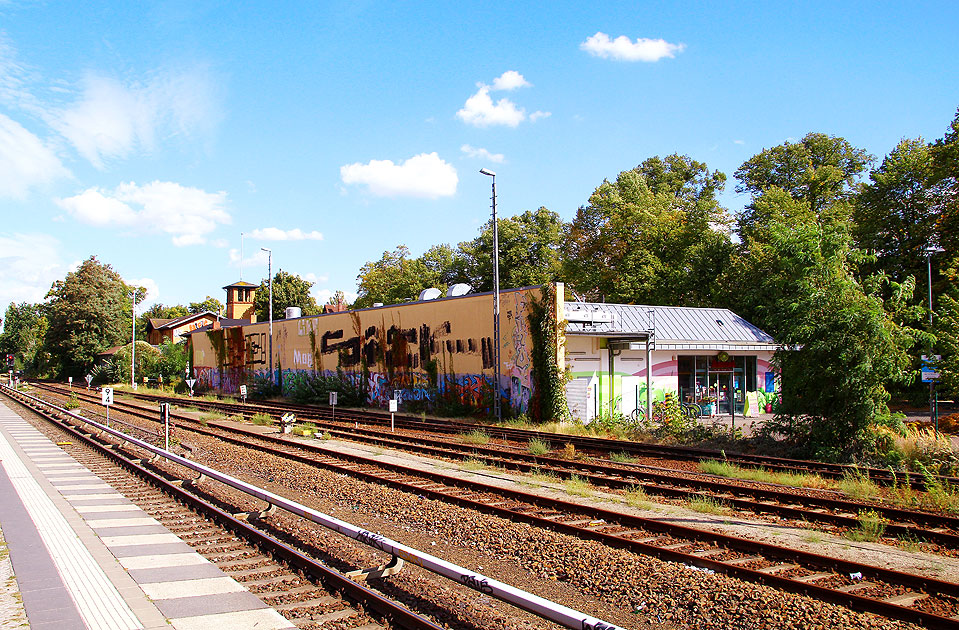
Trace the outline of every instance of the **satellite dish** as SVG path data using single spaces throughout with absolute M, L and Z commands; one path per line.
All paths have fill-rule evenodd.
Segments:
M 470 285 L 463 283 L 458 283 L 451 286 L 448 291 L 448 296 L 453 297 L 460 296 L 468 294 L 472 289 Z
M 436 288 L 427 288 L 420 292 L 418 300 L 422 301 L 427 300 L 433 300 L 441 296 L 441 291 Z

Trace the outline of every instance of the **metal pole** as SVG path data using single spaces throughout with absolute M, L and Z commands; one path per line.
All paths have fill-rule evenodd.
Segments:
M 496 213 L 496 200 L 495 173 L 483 167 L 479 173 L 492 177 L 492 208 L 494 287 L 494 360 L 495 364 L 494 387 L 494 414 L 499 422 L 502 418 L 500 395 L 500 371 L 501 367 L 500 348 L 500 300 L 499 277 L 498 246 L 498 225 Z
M 492 179 L 492 210 L 493 232 L 494 264 L 494 292 L 495 296 L 494 319 L 495 388 L 494 408 L 497 421 L 501 421 L 502 415 L 500 393 L 501 349 L 500 334 L 500 295 L 498 249 L 498 223 L 496 213 L 496 198 L 495 175 Z
M 929 315 L 929 333 L 932 334 L 933 324 L 932 287 L 931 280 L 931 249 L 927 248 L 925 252 L 927 260 L 928 293 Z M 935 432 L 938 436 L 938 419 L 936 411 L 935 390 L 935 382 L 930 379 L 929 388 L 930 419 L 933 424 Z M 928 360 L 932 362 L 934 349 L 930 344 Z
M 132 293 L 132 332 L 131 355 L 131 388 L 136 388 L 135 379 L 135 323 L 135 309 L 137 292 L 135 289 Z
M 269 360 L 270 382 L 272 386 L 274 384 L 273 351 L 273 323 L 272 304 L 273 300 L 272 287 L 272 250 L 265 248 L 260 248 L 268 253 L 268 270 L 269 292 L 269 303 L 268 307 L 269 319 Z

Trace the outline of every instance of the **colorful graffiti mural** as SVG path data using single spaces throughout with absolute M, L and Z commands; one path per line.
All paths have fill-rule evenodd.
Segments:
M 386 406 L 394 391 L 401 390 L 404 401 L 432 401 L 439 396 L 452 396 L 467 404 L 482 405 L 498 390 L 502 400 L 517 412 L 526 412 L 533 393 L 529 309 L 540 290 L 519 289 L 501 292 L 505 308 L 501 322 L 503 368 L 499 384 L 493 384 L 494 361 L 492 295 L 483 294 L 355 311 L 273 322 L 273 349 L 276 380 L 286 393 L 303 375 L 362 374 L 370 405 Z M 268 376 L 270 340 L 267 322 L 253 324 L 190 336 L 196 358 L 195 373 L 203 387 L 233 393 L 256 376 Z

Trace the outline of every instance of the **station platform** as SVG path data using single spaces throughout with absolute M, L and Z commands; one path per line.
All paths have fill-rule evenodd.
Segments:
M 29 627 L 35 630 L 120 630 L 173 628 L 177 630 L 238 629 L 276 630 L 294 628 L 282 615 L 267 605 L 94 474 L 0 401 L 0 523 Z

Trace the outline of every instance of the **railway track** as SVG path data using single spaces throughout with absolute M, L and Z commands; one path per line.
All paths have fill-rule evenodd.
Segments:
M 892 486 L 908 483 L 915 490 L 925 490 L 925 481 L 917 476 L 907 480 L 901 475 L 883 468 L 838 464 L 680 446 L 662 445 L 585 436 L 564 435 L 558 438 L 553 434 L 527 429 L 481 425 L 454 421 L 426 420 L 415 416 L 396 414 L 394 420 L 396 427 L 429 431 L 433 433 L 462 434 L 481 428 L 493 438 L 522 443 L 535 439 L 546 441 L 561 440 L 574 446 L 578 451 L 604 457 L 616 452 L 638 457 L 656 457 L 694 462 L 713 459 L 726 461 L 745 467 L 762 468 L 768 471 L 813 474 L 829 479 L 842 479 L 848 477 L 864 477 L 879 485 Z M 220 411 L 229 415 L 238 414 L 248 417 L 260 412 L 278 415 L 290 412 L 305 420 L 331 420 L 334 414 L 329 407 L 272 402 L 240 403 L 224 400 L 213 401 L 160 395 L 141 392 L 127 393 L 137 399 L 191 406 L 199 409 Z M 334 412 L 337 419 L 389 426 L 390 416 L 378 411 L 349 409 Z M 959 477 L 933 475 L 933 479 L 939 483 L 959 486 Z
M 930 627 L 959 628 L 959 586 L 949 582 L 765 544 L 628 515 L 617 512 L 470 481 L 448 475 L 392 465 L 387 469 L 373 458 L 331 452 L 316 446 L 250 431 L 227 432 L 212 425 L 208 427 L 189 427 L 194 431 L 243 448 L 249 448 L 311 466 L 333 470 L 357 478 L 539 527 L 634 552 L 730 575 L 748 581 L 771 585 L 788 592 L 801 592 L 821 600 Z
M 380 627 L 397 628 L 429 628 L 452 627 L 477 630 L 493 625 L 506 628 L 513 627 L 502 623 L 503 617 L 497 613 L 489 613 L 496 622 L 474 614 L 463 603 L 435 602 L 427 599 L 430 591 L 446 596 L 448 589 L 438 586 L 424 589 L 421 583 L 412 592 L 400 591 L 404 597 L 430 609 L 432 614 L 439 612 L 447 625 L 439 626 L 427 619 L 352 581 L 390 576 L 403 565 L 403 559 L 460 582 L 471 589 L 490 594 L 520 608 L 560 623 L 565 627 L 589 630 L 624 630 L 618 626 L 612 625 L 566 607 L 473 573 L 468 570 L 405 547 L 391 547 L 391 542 L 378 535 L 358 529 L 348 537 L 364 542 L 373 548 L 393 555 L 393 562 L 370 569 L 353 568 L 347 575 L 349 579 L 298 551 L 304 544 L 304 540 L 313 538 L 308 530 L 279 528 L 274 506 L 278 504 L 293 515 L 305 516 L 303 506 L 257 488 L 254 495 L 268 501 L 269 509 L 264 510 L 247 502 L 246 511 L 230 516 L 231 512 L 240 509 L 234 502 L 218 509 L 201 501 L 202 507 L 213 510 L 217 517 L 231 521 L 231 528 L 237 526 L 245 531 L 272 530 L 266 534 L 259 532 L 267 542 L 279 548 L 281 558 L 289 563 L 291 553 L 300 565 L 305 565 L 310 573 L 320 573 L 324 579 L 338 581 L 337 586 L 362 603 L 364 607 L 371 607 L 389 620 L 389 625 L 362 624 L 363 630 L 373 630 Z M 285 614 L 302 609 L 298 603 L 307 589 L 279 578 L 276 567 L 269 566 L 264 569 L 243 567 L 241 581 L 257 580 L 252 586 L 262 588 L 261 579 L 271 584 L 279 580 L 279 591 L 267 594 L 280 600 L 277 609 Z M 307 612 L 313 616 L 303 618 L 295 617 L 293 621 L 308 622 L 314 617 L 322 623 L 333 623 L 337 629 L 354 627 L 350 622 L 351 613 L 334 610 L 317 611 L 308 607 L 317 605 L 317 597 L 306 599 Z M 192 486 L 194 500 L 197 494 L 214 502 L 226 500 L 223 494 L 206 495 L 202 488 L 197 488 L 197 480 L 189 481 L 175 480 L 172 485 Z M 67 416 L 64 420 L 80 438 L 95 444 L 93 437 L 100 433 L 88 434 L 80 427 L 87 423 Z M 199 466 L 218 481 L 230 480 L 230 476 Z M 339 533 L 348 534 L 343 528 L 347 523 L 333 520 L 332 528 Z M 534 627 L 558 627 L 541 619 Z M 35 410 L 38 404 L 49 404 L 32 397 L 33 403 L 29 406 Z M 110 453 L 115 455 L 123 450 L 107 444 Z M 132 463 L 139 473 L 141 460 L 135 458 Z M 520 621 L 520 627 L 529 628 L 529 621 Z M 489 597 L 479 597 L 478 603 L 489 602 Z M 251 529 L 246 520 L 256 523 L 257 527 Z M 281 543 L 277 538 L 283 538 L 294 545 Z M 216 552 L 233 550 L 216 548 Z M 324 603 L 334 604 L 331 598 Z M 201 473 L 200 482 L 206 477 Z M 359 588 L 360 597 L 355 592 Z
M 331 627 L 354 630 L 390 630 L 394 629 L 439 630 L 443 627 L 343 575 L 251 523 L 256 523 L 256 511 L 250 520 L 242 505 L 231 504 L 222 498 L 196 488 L 190 489 L 192 484 L 145 465 L 141 456 L 91 434 L 19 399 L 13 399 L 50 423 L 43 430 L 68 437 L 71 444 L 62 446 L 68 453 L 162 524 L 210 561 L 300 628 L 310 630 Z
M 313 419 L 320 429 L 335 438 L 351 440 L 453 460 L 481 459 L 490 465 L 520 472 L 548 474 L 561 479 L 579 478 L 595 486 L 625 491 L 641 488 L 646 494 L 684 501 L 709 498 L 735 509 L 763 514 L 771 514 L 783 519 L 820 523 L 853 530 L 860 526 L 859 511 L 870 510 L 886 521 L 886 532 L 889 536 L 929 542 L 959 551 L 959 518 L 948 515 L 904 509 L 878 503 L 858 502 L 820 492 L 800 493 L 793 489 L 777 488 L 769 484 L 741 484 L 707 475 L 684 474 L 677 471 L 658 470 L 645 466 L 582 460 L 570 461 L 555 457 L 530 455 L 526 449 L 504 447 L 500 448 L 433 438 L 419 428 L 415 434 L 397 433 L 372 427 L 359 427 L 350 422 Z M 156 421 L 156 417 L 131 404 L 116 400 L 115 406 L 147 420 Z M 198 424 L 196 420 L 181 414 L 173 414 L 178 422 Z M 81 394 L 92 401 L 92 396 Z

